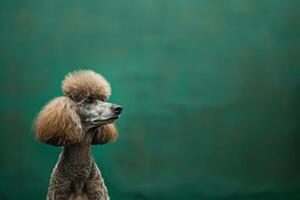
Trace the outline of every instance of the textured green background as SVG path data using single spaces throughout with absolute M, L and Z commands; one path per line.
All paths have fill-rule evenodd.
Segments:
M 34 140 L 31 126 L 33 119 L 43 105 L 53 97 L 61 95 L 60 83 L 66 73 L 81 68 L 89 68 L 101 73 L 111 82 L 114 91 L 110 101 L 124 105 L 124 114 L 117 124 L 120 131 L 120 138 L 116 143 L 93 147 L 94 154 L 103 174 L 113 200 L 212 199 L 241 200 L 300 199 L 300 59 L 299 0 L 226 0 L 188 0 L 72 1 L 34 0 L 28 1 L 2 0 L 0 4 L 0 71 L 1 93 L 0 116 L 1 133 L 0 138 L 0 200 L 31 199 L 44 199 L 51 171 L 61 149 L 38 143 Z

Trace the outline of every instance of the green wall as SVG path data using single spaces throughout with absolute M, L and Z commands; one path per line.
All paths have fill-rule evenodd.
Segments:
M 118 123 L 120 137 L 115 143 L 93 147 L 93 153 L 100 167 L 113 200 L 143 200 L 182 199 L 277 200 L 300 199 L 300 55 L 299 0 L 188 0 L 184 0 L 76 1 L 33 0 L 29 1 L 1 0 L 0 5 L 0 80 L 1 84 L 0 121 L 0 186 L 1 200 L 30 199 L 44 199 L 52 169 L 56 162 L 60 149 L 39 143 L 34 140 L 31 124 L 39 109 L 51 98 L 61 95 L 60 83 L 67 72 L 82 68 L 89 68 L 103 74 L 111 83 L 113 90 L 111 101 L 124 106 L 124 113 Z

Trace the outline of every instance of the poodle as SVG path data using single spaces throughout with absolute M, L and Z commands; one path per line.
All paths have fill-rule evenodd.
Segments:
M 52 100 L 41 110 L 36 119 L 33 126 L 37 140 L 50 145 L 59 146 L 63 147 L 62 151 L 52 173 L 48 190 L 47 200 L 106 200 L 110 199 L 103 179 L 95 161 L 91 153 L 91 145 L 104 144 L 110 141 L 116 140 L 118 133 L 113 123 L 120 115 L 122 111 L 122 106 L 106 102 L 111 93 L 110 84 L 106 81 L 104 77 L 90 70 L 81 70 L 67 74 L 65 78 L 62 82 L 62 89 L 64 96 L 58 97 Z

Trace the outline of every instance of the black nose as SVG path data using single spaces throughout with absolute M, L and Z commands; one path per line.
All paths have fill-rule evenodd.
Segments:
M 117 105 L 113 105 L 112 110 L 113 108 L 114 113 L 119 114 L 121 113 L 123 109 L 122 106 Z

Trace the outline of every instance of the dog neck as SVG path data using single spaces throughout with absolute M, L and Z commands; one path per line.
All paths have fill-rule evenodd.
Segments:
M 63 160 L 66 161 L 84 162 L 91 159 L 91 142 L 93 138 L 94 135 L 94 131 L 88 131 L 83 138 L 82 141 L 76 144 L 63 147 L 63 150 L 61 155 Z
M 80 143 L 64 147 L 57 164 L 57 170 L 65 177 L 71 182 L 71 186 L 73 191 L 77 193 L 78 192 L 82 192 L 85 182 L 91 174 L 92 165 L 93 161 L 93 158 L 91 154 L 91 143 L 93 136 L 93 132 L 87 131 L 84 136 Z

